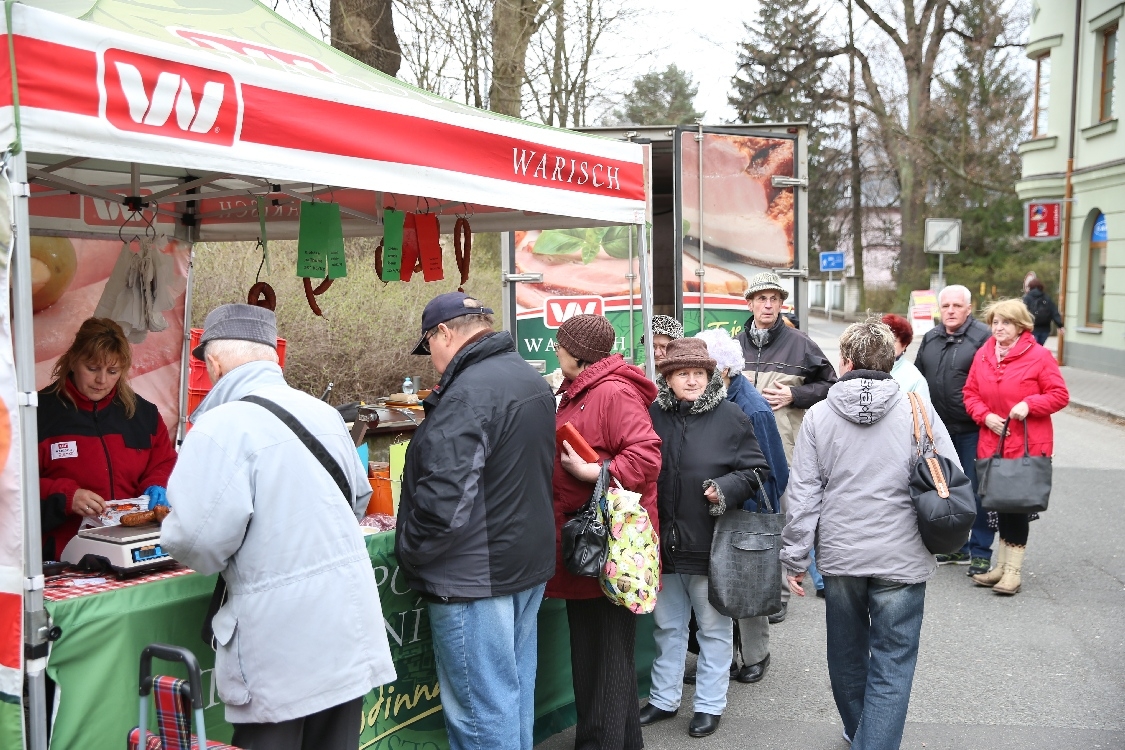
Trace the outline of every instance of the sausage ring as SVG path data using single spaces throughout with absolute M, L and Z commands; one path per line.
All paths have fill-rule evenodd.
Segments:
M 248 293 L 247 304 L 266 308 L 272 311 L 276 310 L 276 295 L 274 290 L 271 285 L 265 282 L 258 282 L 251 287 Z
M 133 513 L 122 516 L 120 520 L 121 525 L 132 527 L 139 526 L 154 522 L 156 519 L 156 515 L 154 511 L 143 511 L 141 512 Z
M 333 279 L 326 278 L 315 288 L 313 288 L 311 279 L 305 276 L 304 281 L 304 288 L 308 304 L 316 316 L 323 316 L 321 309 L 315 300 L 315 296 L 322 294 L 331 286 Z

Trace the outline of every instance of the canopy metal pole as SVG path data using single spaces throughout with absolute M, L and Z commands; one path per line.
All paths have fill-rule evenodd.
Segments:
M 651 277 L 648 267 L 648 257 L 647 226 L 643 220 L 637 225 L 638 241 L 638 251 L 641 281 L 641 299 L 642 317 L 646 334 L 644 339 L 645 373 L 650 380 L 655 380 L 655 365 L 653 347 L 653 335 L 648 335 L 651 331 L 652 310 Z
M 705 278 L 704 237 L 704 135 L 702 121 L 698 125 L 698 132 L 695 138 L 698 144 L 698 195 L 699 207 L 698 234 L 699 264 L 696 272 L 699 288 L 699 332 L 705 331 Z
M 634 289 L 637 276 L 634 270 L 634 239 L 635 227 L 629 226 L 629 258 L 628 271 L 626 278 L 629 284 L 629 343 L 628 347 L 630 364 L 636 364 L 635 340 L 635 296 Z
M 189 257 L 185 295 L 183 326 L 183 338 L 181 354 L 181 365 L 179 399 L 179 418 L 177 428 L 176 444 L 177 450 L 182 443 L 186 435 L 186 426 L 189 415 L 186 413 L 188 401 L 188 391 L 190 383 L 190 346 L 194 275 L 193 271 L 194 263 L 194 242 L 189 234 Z
M 33 329 L 28 200 L 30 193 L 27 177 L 26 152 L 11 156 L 12 197 L 14 202 L 14 249 L 12 267 L 12 333 L 18 396 L 21 449 L 21 498 L 24 522 L 24 629 L 25 665 L 29 698 L 29 750 L 47 750 L 47 715 L 45 689 L 45 670 L 47 661 L 49 621 L 43 606 L 43 590 L 37 424 L 37 393 L 35 385 L 34 333 Z

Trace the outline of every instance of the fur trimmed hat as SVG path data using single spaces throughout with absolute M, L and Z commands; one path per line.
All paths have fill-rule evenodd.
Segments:
M 704 370 L 708 373 L 708 377 L 712 377 L 717 365 L 716 360 L 710 357 L 707 347 L 707 343 L 701 339 L 692 337 L 674 340 L 667 345 L 666 352 L 666 357 L 658 366 L 660 372 L 666 379 L 672 373 L 678 370 L 699 368 Z
M 605 358 L 611 354 L 617 335 L 613 326 L 605 317 L 598 315 L 585 314 L 572 317 L 559 326 L 556 337 L 558 344 L 577 360 L 593 363 Z
M 652 317 L 651 326 L 653 335 L 666 335 L 674 340 L 684 338 L 684 332 L 683 325 L 677 320 L 670 316 L 657 314 Z

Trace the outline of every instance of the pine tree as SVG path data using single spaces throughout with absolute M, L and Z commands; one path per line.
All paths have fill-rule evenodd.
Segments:
M 652 71 L 636 78 L 630 92 L 625 96 L 623 108 L 614 112 L 617 125 L 679 125 L 691 123 L 703 117 L 703 113 L 694 110 L 694 101 L 699 86 L 694 85 L 690 73 L 681 70 L 675 64 L 671 64 L 663 71 Z

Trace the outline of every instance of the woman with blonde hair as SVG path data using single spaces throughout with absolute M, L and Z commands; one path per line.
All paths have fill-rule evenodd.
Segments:
M 132 361 L 131 347 L 119 325 L 109 318 L 90 318 L 82 323 L 71 346 L 55 363 L 52 383 L 39 392 L 37 416 L 40 477 L 40 508 L 44 559 L 57 559 L 85 518 L 97 516 L 105 510 L 106 501 L 148 495 L 150 507 L 166 503 L 164 490 L 176 459 L 168 431 L 155 405 L 136 394 L 129 385 L 128 374 Z
M 965 410 L 980 427 L 977 458 L 994 456 L 1008 419 L 1008 434 L 1004 441 L 1003 458 L 1015 458 L 1023 455 L 1025 432 L 1030 455 L 1050 457 L 1053 453 L 1053 432 L 1051 415 L 1065 407 L 1069 401 L 1068 389 L 1053 355 L 1036 341 L 1032 334 L 1034 320 L 1021 299 L 996 301 L 985 310 L 984 319 L 994 334 L 976 353 L 963 390 Z M 1029 521 L 1038 518 L 1036 514 L 989 512 L 989 524 L 999 531 L 1000 543 L 996 566 L 989 571 L 972 577 L 976 584 L 992 588 L 996 594 L 1013 595 L 1020 591 L 1022 565 L 1028 539 Z

